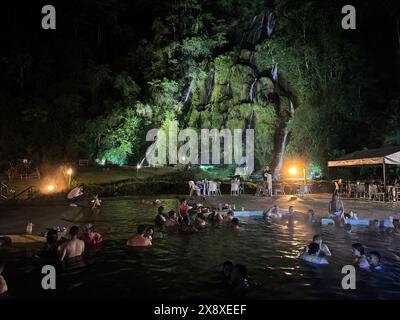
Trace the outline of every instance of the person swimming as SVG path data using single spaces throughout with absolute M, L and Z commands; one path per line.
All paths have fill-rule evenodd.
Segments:
M 85 233 L 82 235 L 80 239 L 84 242 L 86 246 L 95 246 L 100 244 L 103 240 L 101 234 L 95 231 L 95 226 L 91 224 L 87 224 L 86 226 L 85 224 Z
M 234 267 L 233 262 L 229 260 L 228 260 L 223 263 L 223 265 L 222 272 L 225 279 L 228 283 L 230 282 L 231 278 L 231 274 Z
M 152 245 L 152 241 L 149 239 L 145 237 L 146 227 L 145 225 L 139 225 L 137 229 L 137 233 L 136 235 L 131 237 L 127 242 L 127 246 L 140 247 L 145 247 L 150 246 Z
M 289 206 L 288 211 L 287 213 L 284 213 L 284 216 L 291 218 L 293 218 L 295 214 L 294 207 L 295 206 Z
M 8 291 L 8 288 L 7 283 L 5 279 L 2 275 L 3 272 L 5 267 L 5 263 L 1 261 L 0 262 L 0 296 Z
M 153 201 L 143 199 L 140 201 L 142 204 L 151 205 L 149 204 L 157 205 L 161 204 L 161 201 L 159 199 L 151 200 Z
M 170 210 L 168 213 L 168 218 L 165 223 L 165 227 L 169 228 L 176 227 L 179 225 L 177 220 L 177 216 L 175 211 L 174 210 Z
M 319 256 L 330 256 L 332 255 L 328 247 L 325 243 L 322 242 L 322 237 L 319 235 L 314 235 L 313 239 L 313 243 L 317 243 L 319 246 Z
M 230 275 L 230 279 L 229 283 L 236 289 L 247 289 L 251 286 L 250 285 L 247 278 L 248 276 L 247 266 L 240 264 L 236 264 L 233 268 Z
M 359 268 L 364 269 L 369 269 L 370 267 L 367 257 L 365 255 L 365 250 L 361 243 L 354 243 L 352 246 L 352 250 L 353 254 L 355 257 L 355 259 L 353 263 L 359 266 Z
M 320 248 L 318 244 L 313 242 L 308 245 L 308 249 L 301 257 L 301 259 L 311 263 L 318 264 L 328 264 L 328 262 L 326 258 L 322 257 L 319 256 Z
M 273 205 L 272 207 L 265 211 L 263 213 L 264 218 L 281 218 L 282 216 L 282 215 L 279 210 L 279 207 L 277 205 Z
M 42 249 L 39 255 L 40 257 L 45 258 L 57 258 L 58 250 L 58 248 L 60 244 L 58 240 L 58 233 L 55 229 L 50 229 L 46 234 L 46 243 Z
M 224 218 L 225 221 L 227 222 L 231 222 L 232 220 L 233 218 L 234 220 L 234 213 L 231 209 L 230 212 L 229 210 Z
M 155 225 L 159 227 L 162 227 L 165 223 L 168 218 L 168 216 L 164 211 L 164 207 L 159 205 L 157 214 L 155 218 Z
M 193 208 L 189 206 L 186 199 L 184 198 L 183 197 L 180 201 L 178 208 L 178 215 L 184 217 L 182 216 L 188 215 L 188 211 Z
M 237 218 L 233 218 L 231 221 L 231 226 L 235 229 L 239 229 L 239 219 Z
M 197 228 L 205 228 L 207 225 L 206 219 L 204 215 L 205 214 L 201 212 L 200 211 L 197 215 L 195 222 L 196 229 Z
M 144 237 L 150 240 L 151 241 L 153 240 L 154 234 L 154 228 L 150 226 L 148 228 L 147 226 Z
M 381 256 L 379 252 L 375 251 L 371 251 L 367 259 L 369 259 L 368 260 L 370 267 L 371 270 L 380 271 L 382 270 L 381 260 Z
M 216 217 L 216 211 L 214 210 L 212 211 L 211 212 L 207 217 L 207 221 L 210 223 L 213 223 L 215 221 Z
M 78 237 L 79 232 L 79 228 L 76 226 L 72 226 L 70 229 L 69 233 L 71 237 L 71 240 L 61 246 L 60 255 L 60 261 L 63 261 L 64 259 L 68 259 L 76 257 L 81 256 L 85 250 L 85 245 L 84 241 L 80 240 Z

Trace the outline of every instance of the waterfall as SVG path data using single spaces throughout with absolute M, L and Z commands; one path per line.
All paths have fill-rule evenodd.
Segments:
M 250 86 L 249 95 L 249 101 L 252 102 L 253 102 L 254 96 L 254 87 L 257 81 L 258 80 L 256 76 L 255 76 L 253 81 Z
M 283 158 L 287 140 L 288 132 L 287 126 L 284 130 L 283 137 L 281 144 L 277 153 L 278 160 L 276 165 L 274 169 L 273 178 L 276 180 L 278 180 L 280 176 L 280 172 L 283 164 Z
M 277 159 L 275 169 L 274 167 L 273 179 L 278 180 L 280 176 L 280 172 L 282 168 L 285 149 L 286 148 L 288 133 L 289 135 L 288 125 L 293 121 L 295 112 L 294 105 L 292 101 L 292 99 L 290 99 L 290 109 L 291 117 L 287 123 L 286 124 L 283 133 L 282 139 L 277 151 L 276 154 Z
M 255 65 L 254 60 L 254 53 L 256 52 L 252 51 L 251 52 L 249 56 L 249 64 L 253 66 Z
M 273 58 L 271 73 L 271 76 L 273 81 L 276 82 L 278 81 L 278 65 L 274 60 Z
M 190 83 L 185 85 L 183 92 L 181 101 L 185 104 L 188 102 L 191 92 L 192 88 L 192 83 L 190 80 Z
M 252 110 L 249 117 L 247 129 L 251 129 L 252 127 L 254 116 L 254 109 L 252 109 Z
M 269 13 L 267 19 L 267 33 L 268 37 L 271 37 L 273 31 L 274 23 L 274 16 L 272 11 L 270 12 Z

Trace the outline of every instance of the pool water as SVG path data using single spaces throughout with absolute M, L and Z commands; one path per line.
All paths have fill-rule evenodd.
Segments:
M 41 287 L 41 266 L 47 263 L 25 255 L 8 255 L 4 275 L 8 283 L 9 291 L 5 298 L 85 298 L 164 299 L 229 299 L 233 298 L 248 299 L 400 299 L 400 264 L 395 257 L 399 255 L 400 236 L 382 232 L 374 232 L 362 227 L 350 232 L 332 226 L 314 227 L 303 221 L 301 213 L 294 221 L 285 220 L 272 223 L 259 218 L 240 218 L 240 230 L 234 230 L 227 226 L 212 226 L 206 230 L 193 234 L 161 233 L 156 231 L 152 248 L 129 248 L 125 246 L 127 238 L 134 233 L 138 224 L 144 223 L 153 224 L 157 206 L 139 204 L 131 199 L 115 199 L 106 201 L 98 214 L 83 208 L 80 224 L 94 223 L 105 240 L 99 248 L 88 251 L 83 261 L 57 267 L 57 289 L 45 291 Z M 341 268 L 352 263 L 351 243 L 360 242 L 365 245 L 367 251 L 376 250 L 382 254 L 383 272 L 357 271 L 357 290 L 344 290 L 341 286 L 342 277 Z M 253 286 L 245 292 L 236 292 L 225 285 L 221 276 L 222 263 L 226 260 L 246 265 Z M 298 258 L 315 233 L 320 233 L 334 256 L 328 258 L 330 264 L 320 266 L 307 263 Z M 176 208 L 177 200 L 168 198 L 163 204 L 167 211 L 171 208 Z

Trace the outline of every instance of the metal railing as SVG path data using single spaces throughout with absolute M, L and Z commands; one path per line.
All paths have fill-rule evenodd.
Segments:
M 7 185 L 2 182 L 0 184 L 0 199 L 4 199 L 7 200 L 9 195 L 9 189 Z
M 24 194 L 27 194 L 27 198 L 30 199 L 32 198 L 33 194 L 33 186 L 30 186 L 26 188 L 22 191 L 17 194 L 14 195 L 13 199 L 17 199 L 19 197 Z

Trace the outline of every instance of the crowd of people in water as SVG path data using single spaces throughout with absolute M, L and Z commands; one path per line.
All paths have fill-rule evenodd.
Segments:
M 218 208 L 209 208 L 199 204 L 189 205 L 186 199 L 180 199 L 178 206 L 174 210 L 166 211 L 160 200 L 140 200 L 141 204 L 158 205 L 157 213 L 154 219 L 154 225 L 139 224 L 136 234 L 127 240 L 126 245 L 132 247 L 145 247 L 152 246 L 155 230 L 165 232 L 194 233 L 213 225 L 224 225 L 235 230 L 240 228 L 240 222 L 231 206 L 227 203 Z M 72 258 L 81 257 L 84 253 L 86 248 L 99 246 L 103 240 L 101 234 L 97 232 L 93 224 L 86 224 L 81 235 L 79 226 L 72 226 L 69 230 L 69 239 L 67 239 L 66 230 L 58 228 L 48 229 L 45 235 L 46 243 L 37 258 L 55 259 L 62 262 Z M 329 263 L 329 259 L 333 254 L 320 235 L 315 235 L 310 243 L 304 250 L 299 258 L 307 262 L 321 265 Z M 354 257 L 353 263 L 361 269 L 377 271 L 382 269 L 380 252 L 372 251 L 367 254 L 363 244 L 355 243 L 351 246 Z M 248 279 L 246 266 L 239 264 L 234 265 L 231 261 L 224 261 L 223 266 L 223 273 L 226 283 L 236 288 L 246 288 L 250 286 Z M 344 227 L 347 231 L 351 231 L 351 225 L 346 223 L 348 218 L 357 219 L 357 215 L 344 213 L 344 206 L 338 194 L 334 193 L 329 204 L 329 215 L 339 227 Z M 263 212 L 263 218 L 270 221 L 295 218 L 296 214 L 293 206 L 289 206 L 287 211 L 281 210 L 276 204 Z M 5 265 L 0 260 L 0 294 L 7 292 L 7 284 L 2 274 Z M 79 186 L 68 199 L 71 204 L 75 205 L 83 193 L 83 187 Z M 314 210 L 310 209 L 302 218 L 312 224 L 319 223 Z M 11 246 L 11 239 L 4 237 L 0 238 L 0 246 Z M 393 229 L 396 233 L 400 230 L 398 222 Z M 94 200 L 98 207 L 101 203 L 97 196 Z

